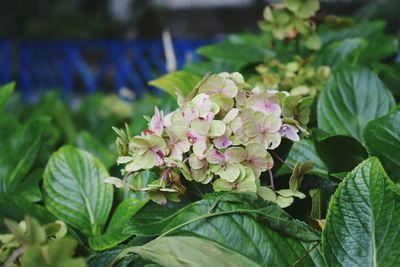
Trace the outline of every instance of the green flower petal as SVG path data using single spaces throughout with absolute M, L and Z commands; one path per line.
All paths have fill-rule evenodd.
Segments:
M 293 197 L 286 197 L 278 196 L 276 200 L 276 202 L 281 208 L 285 208 L 291 205 L 294 201 Z
M 209 131 L 210 127 L 210 123 L 208 121 L 202 120 L 196 120 L 191 123 L 191 130 L 196 133 L 204 136 L 208 136 Z
M 189 158 L 189 164 L 191 168 L 197 170 L 202 168 L 206 166 L 207 162 L 204 160 L 199 159 L 195 154 L 191 154 Z
M 209 149 L 206 154 L 206 157 L 207 161 L 211 164 L 216 164 L 221 165 L 225 164 L 225 157 L 223 153 L 218 150 L 213 148 L 214 149 Z
M 271 133 L 278 132 L 282 125 L 282 121 L 278 116 L 270 114 L 271 115 L 267 115 L 264 119 L 264 124 L 266 128 L 267 128 L 269 133 Z
M 233 182 L 239 177 L 240 173 L 240 165 L 238 164 L 228 164 L 225 168 L 215 174 L 219 175 L 222 179 L 224 179 L 229 182 Z
M 227 162 L 234 164 L 235 163 L 239 163 L 243 161 L 247 158 L 248 155 L 246 149 L 245 149 L 242 147 L 229 147 L 224 153 Z
M 224 134 L 226 130 L 226 126 L 222 121 L 214 120 L 209 124 L 209 130 L 207 136 L 211 137 L 212 138 L 218 137 L 224 135 Z
M 230 191 L 234 186 L 234 184 L 227 181 L 223 179 L 216 179 L 218 180 L 214 181 L 213 186 L 214 191 L 218 192 L 221 191 Z
M 279 133 L 269 133 L 268 135 L 267 133 L 265 140 L 266 148 L 270 149 L 274 149 L 278 147 L 280 145 L 281 141 L 281 137 Z
M 262 198 L 265 200 L 269 201 L 276 202 L 277 198 L 277 197 L 274 191 L 268 187 L 264 186 L 260 186 L 257 191 L 257 194 Z

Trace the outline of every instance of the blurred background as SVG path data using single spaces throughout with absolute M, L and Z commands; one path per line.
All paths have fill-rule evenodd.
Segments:
M 275 1 L 259 0 L 57 0 L 0 0 L 0 84 L 16 80 L 18 91 L 29 98 L 44 90 L 56 88 L 68 93 L 83 94 L 99 91 L 104 92 L 118 92 L 123 89 L 128 89 L 138 96 L 155 89 L 148 86 L 147 81 L 167 72 L 162 33 L 166 29 L 170 32 L 176 60 L 176 68 L 181 68 L 184 63 L 201 60 L 195 51 L 200 46 L 218 41 L 229 33 L 238 32 L 258 32 L 257 21 L 261 19 L 264 6 Z M 382 19 L 387 22 L 386 32 L 400 36 L 400 0 L 321 0 L 322 11 L 339 15 L 353 15 L 359 20 Z

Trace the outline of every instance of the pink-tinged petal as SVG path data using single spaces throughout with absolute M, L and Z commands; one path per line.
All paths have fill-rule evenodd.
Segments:
M 300 139 L 299 135 L 297 134 L 298 130 L 295 126 L 290 125 L 286 124 L 284 124 L 279 131 L 279 134 L 280 132 L 281 136 L 286 137 L 286 138 L 295 142 L 299 141 Z
M 218 137 L 213 140 L 213 143 L 217 149 L 227 148 L 228 147 L 232 145 L 232 143 L 229 139 L 229 137 L 225 135 L 221 135 L 223 136 Z
M 255 94 L 249 98 L 246 102 L 246 106 L 249 108 L 253 109 L 255 111 L 259 111 L 265 114 L 273 114 L 280 115 L 281 113 L 281 108 L 274 98 L 274 92 L 268 91 L 269 92 L 264 92 L 259 94 Z
M 225 160 L 226 162 L 233 163 L 239 163 L 245 160 L 248 156 L 248 154 L 244 147 L 230 147 L 224 152 Z
M 208 122 L 210 122 L 214 119 L 215 115 L 214 113 L 210 112 L 206 113 L 208 114 L 204 114 L 206 115 L 201 118 Z
M 155 113 L 152 118 L 149 125 L 149 129 L 157 135 L 162 135 L 164 127 L 163 122 L 163 113 L 159 111 L 157 107 L 155 107 Z
M 189 142 L 193 144 L 195 144 L 200 138 L 201 140 L 201 135 L 196 133 L 193 131 L 188 131 L 186 134 L 186 136 Z
M 149 129 L 144 129 L 141 134 L 141 136 L 148 136 L 156 134 L 151 130 Z
M 199 111 L 200 115 L 199 113 L 200 116 L 205 116 L 205 114 L 209 113 L 211 109 L 211 104 L 210 97 L 209 95 L 205 93 L 201 93 L 193 98 L 191 101 Z
M 251 160 L 251 164 L 252 164 L 259 169 L 264 171 L 272 168 L 274 164 L 273 159 L 270 157 L 266 157 L 264 158 L 254 158 Z
M 209 143 L 207 137 L 199 135 L 198 134 L 196 141 L 193 145 L 193 153 L 198 157 L 201 159 L 205 158 L 206 156 L 205 154 L 207 150 L 209 147 Z
M 280 114 L 281 112 L 281 110 L 280 105 L 269 99 L 264 100 L 260 99 L 260 100 L 255 101 L 255 103 L 249 107 L 253 109 L 253 110 L 262 112 L 266 114 L 274 113 L 276 114 Z
M 189 151 L 190 147 L 190 143 L 186 140 L 182 140 L 174 144 L 170 150 L 170 157 L 176 159 L 180 161 L 182 161 L 183 157 L 183 154 Z
M 217 164 L 221 165 L 225 163 L 225 159 L 224 154 L 219 151 L 215 149 L 209 149 L 206 154 L 206 158 L 209 163 L 213 164 Z
M 235 82 L 230 79 L 224 79 L 225 83 L 224 86 L 221 90 L 221 92 L 222 94 L 231 98 L 233 98 L 237 95 L 238 91 L 237 84 L 236 86 Z
M 196 109 L 194 105 L 190 105 L 181 110 L 181 114 L 183 119 L 186 123 L 191 123 L 193 120 L 198 118 L 199 117 L 199 113 L 197 109 Z
M 161 150 L 156 149 L 158 148 L 153 148 L 152 151 L 155 157 L 156 162 L 155 165 L 156 166 L 160 166 L 164 164 L 164 160 L 163 159 L 164 155 Z

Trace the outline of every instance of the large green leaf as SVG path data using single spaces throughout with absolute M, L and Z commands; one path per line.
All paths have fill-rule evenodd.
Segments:
M 256 63 L 262 61 L 266 55 L 267 50 L 260 49 L 257 45 L 246 44 L 240 43 L 234 43 L 227 41 L 202 47 L 197 50 L 198 54 L 205 56 L 210 59 L 217 61 L 222 61 L 226 63 L 234 65 L 238 70 L 251 63 Z
M 400 111 L 382 117 L 370 122 L 366 127 L 363 133 L 363 137 L 365 141 L 365 144 L 370 155 L 377 156 L 380 160 L 391 178 L 399 182 L 400 178 Z
M 333 73 L 330 77 L 325 88 L 320 95 L 317 108 L 318 116 L 318 124 L 319 128 L 333 134 L 352 136 L 361 142 L 361 132 L 368 122 L 388 113 L 395 104 L 393 97 L 380 80 L 377 75 L 365 67 L 359 66 L 343 66 Z
M 378 32 L 369 37 L 370 42 L 368 42 L 368 46 L 362 54 L 360 58 L 362 62 L 368 63 L 381 60 L 386 58 L 394 54 L 398 51 L 398 41 L 395 37 L 386 35 L 380 32 Z
M 153 238 L 143 237 L 133 237 L 127 244 L 115 246 L 113 248 L 99 252 L 92 253 L 87 260 L 87 265 L 90 267 L 111 266 L 114 267 L 127 267 L 125 266 L 134 267 L 141 267 L 145 266 L 151 262 L 149 262 L 144 260 L 140 258 L 140 256 L 132 254 L 133 255 L 128 256 L 123 259 L 112 265 L 113 262 L 122 251 L 127 248 L 134 246 L 138 246 L 143 245 L 154 239 Z M 147 265 L 149 267 L 152 265 Z
M 55 217 L 50 213 L 42 206 L 34 204 L 20 197 L 11 195 L 0 194 L 0 228 L 3 227 L 3 223 L 5 218 L 11 219 L 16 221 L 20 221 L 24 219 L 24 216 L 28 214 L 37 219 L 42 223 L 49 223 L 55 220 Z
M 358 59 L 361 53 L 366 49 L 367 45 L 367 41 L 361 38 L 348 38 L 340 41 L 336 41 L 329 45 L 323 50 L 318 53 L 316 58 L 316 62 L 321 65 L 326 65 L 330 67 L 335 67 L 344 61 L 349 62 L 357 62 Z
M 0 111 L 2 110 L 5 105 L 12 94 L 13 91 L 15 87 L 15 83 L 9 83 L 3 86 L 0 86 Z
M 385 27 L 385 21 L 374 21 L 370 22 L 355 23 L 353 26 L 344 28 L 334 29 L 323 25 L 318 28 L 318 32 L 321 39 L 322 47 L 331 43 L 331 42 L 338 41 L 348 38 L 352 38 L 355 36 L 369 40 L 374 40 L 370 38 L 372 35 L 383 31 Z
M 41 144 L 41 139 L 43 131 L 49 124 L 49 120 L 46 118 L 36 118 L 24 125 L 15 126 L 14 130 L 8 134 L 5 134 L 6 138 L 0 139 L 0 193 L 10 193 L 17 188 L 18 185 L 28 173 L 35 161 Z
M 35 169 L 23 180 L 13 192 L 13 194 L 17 196 L 25 199 L 31 202 L 38 202 L 42 200 L 42 194 L 40 189 L 39 184 L 42 179 L 43 175 L 43 169 Z
M 58 218 L 74 226 L 84 233 L 90 235 L 99 235 L 105 223 L 112 205 L 113 193 L 112 185 L 104 183 L 104 179 L 108 177 L 107 171 L 101 162 L 89 153 L 68 145 L 61 148 L 51 156 L 45 170 L 44 177 L 44 201 L 47 208 L 52 213 Z
M 113 215 L 105 233 L 103 235 L 95 236 L 89 239 L 89 243 L 91 248 L 95 250 L 103 250 L 111 248 L 127 239 L 132 236 L 132 234 L 124 232 L 124 227 L 128 220 L 142 208 L 146 204 L 148 200 L 142 200 L 134 198 L 130 198 L 125 200 L 119 204 Z
M 131 224 L 124 230 L 133 234 L 147 236 L 175 234 L 195 235 L 210 239 L 253 260 L 261 265 L 274 266 L 290 266 L 306 254 L 297 266 L 324 266 L 318 247 L 307 254 L 308 250 L 319 242 L 310 240 L 319 240 L 319 235 L 304 224 L 292 218 L 275 204 L 248 194 L 225 194 L 219 196 L 209 195 L 202 200 L 189 205 L 173 214 L 167 214 L 163 218 L 158 212 L 155 204 L 151 203 L 147 205 L 131 219 Z M 310 241 L 306 242 L 293 238 L 293 236 Z
M 346 172 L 351 171 L 355 167 L 361 162 L 368 157 L 367 151 L 357 140 L 353 138 L 348 136 L 334 135 L 318 140 L 315 144 L 317 152 L 319 156 L 327 166 L 330 173 Z
M 163 237 L 152 241 L 142 246 L 137 246 L 131 247 L 123 251 L 121 255 L 122 256 L 132 253 L 138 254 L 145 259 L 156 263 L 166 267 L 188 267 L 211 266 L 238 267 L 261 267 L 262 265 L 256 263 L 249 258 L 216 243 L 205 239 L 195 237 L 183 236 L 174 236 L 172 237 Z
M 176 94 L 177 92 L 185 97 L 194 88 L 201 79 L 201 77 L 191 73 L 184 71 L 176 71 L 178 72 L 173 72 L 156 79 L 149 82 L 149 84 L 155 86 L 159 88 L 176 98 Z
M 325 178 L 328 174 L 328 168 L 326 165 L 317 153 L 315 145 L 313 140 L 309 139 L 303 139 L 298 142 L 295 142 L 292 147 L 286 160 L 287 164 L 293 168 L 298 162 L 303 162 L 310 161 L 314 163 L 313 169 L 312 169 L 311 173 Z M 282 165 L 281 169 L 279 170 L 279 174 L 284 174 L 291 173 L 291 171 L 286 165 Z
M 333 197 L 330 204 L 323 233 L 323 238 L 322 242 L 325 257 L 330 266 L 400 266 L 400 257 L 398 257 L 398 251 L 400 247 L 400 216 L 397 215 L 400 208 L 400 196 L 388 188 L 395 184 L 389 179 L 377 158 L 371 158 L 364 161 L 350 173 L 346 177 L 342 182 Z

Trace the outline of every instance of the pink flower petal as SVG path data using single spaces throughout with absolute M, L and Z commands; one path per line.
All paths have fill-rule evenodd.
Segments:
M 157 135 L 160 136 L 162 135 L 164 127 L 163 122 L 163 113 L 159 111 L 157 107 L 155 107 L 155 113 L 152 118 L 150 122 L 149 129 Z
M 223 136 L 218 137 L 213 140 L 213 145 L 214 143 L 215 147 L 219 149 L 226 148 L 232 145 L 232 143 L 226 135 L 221 135 Z
M 158 148 L 153 148 L 152 151 L 154 155 L 156 160 L 156 164 L 154 165 L 159 166 L 160 166 L 164 164 L 163 156 L 164 156 L 161 150 L 157 149 Z
M 296 142 L 300 140 L 300 138 L 298 134 L 297 135 L 298 129 L 292 125 L 284 124 L 279 131 L 280 134 L 288 139 Z
M 212 164 L 221 164 L 221 165 L 225 163 L 225 159 L 224 154 L 219 151 L 216 149 L 211 149 L 207 151 L 206 157 L 208 162 Z

